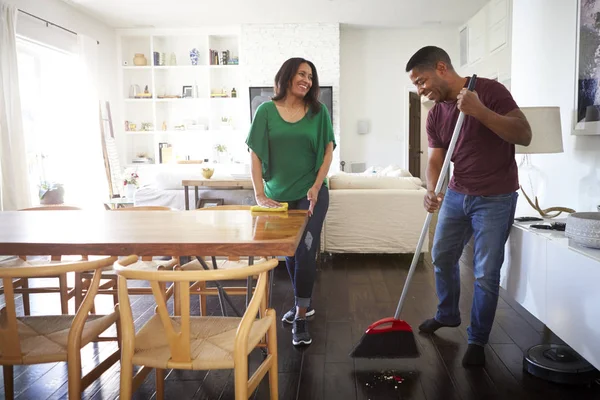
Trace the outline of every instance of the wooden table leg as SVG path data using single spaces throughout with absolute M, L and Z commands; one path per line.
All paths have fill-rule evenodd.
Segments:
M 188 210 L 189 210 L 189 199 L 188 186 L 184 186 L 185 205 L 185 209 Z

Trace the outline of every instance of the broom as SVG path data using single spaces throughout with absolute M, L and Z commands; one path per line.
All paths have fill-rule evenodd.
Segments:
M 361 339 L 351 352 L 350 356 L 356 358 L 405 358 L 418 357 L 419 353 L 412 329 L 408 323 L 399 318 L 408 290 L 407 290 L 415 270 L 424 240 L 429 231 L 429 227 L 433 214 L 428 212 L 406 280 L 394 317 L 385 318 L 375 322 L 369 326 Z M 435 189 L 436 197 L 442 190 L 450 162 L 464 119 L 464 113 L 460 112 L 442 168 Z M 472 91 L 475 86 L 477 76 L 474 74 L 470 80 L 468 90 Z

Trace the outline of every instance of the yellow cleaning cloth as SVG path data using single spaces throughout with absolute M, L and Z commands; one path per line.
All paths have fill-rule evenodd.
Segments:
M 270 208 L 257 205 L 251 207 L 251 211 L 254 212 L 280 212 L 287 211 L 288 209 L 288 203 L 280 203 L 281 205 L 280 207 Z

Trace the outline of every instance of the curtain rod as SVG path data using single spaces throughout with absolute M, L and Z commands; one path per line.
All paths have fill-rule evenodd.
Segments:
M 68 29 L 64 27 L 51 22 L 47 20 L 27 12 L 20 9 L 18 9 L 18 11 L 29 16 L 39 20 L 45 22 L 47 26 L 51 25 L 77 36 L 79 34 L 78 33 Z M 99 46 L 99 42 L 97 39 L 96 41 Z

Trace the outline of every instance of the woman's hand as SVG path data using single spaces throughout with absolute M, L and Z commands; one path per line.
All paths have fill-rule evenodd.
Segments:
M 318 199 L 318 195 L 320 188 L 316 187 L 317 186 L 312 186 L 307 193 L 307 199 L 308 199 L 310 203 L 308 211 L 308 216 L 312 216 L 314 209 Z
M 276 208 L 281 206 L 281 204 L 269 198 L 264 194 L 259 194 L 255 196 L 257 204 L 260 206 L 270 208 Z

